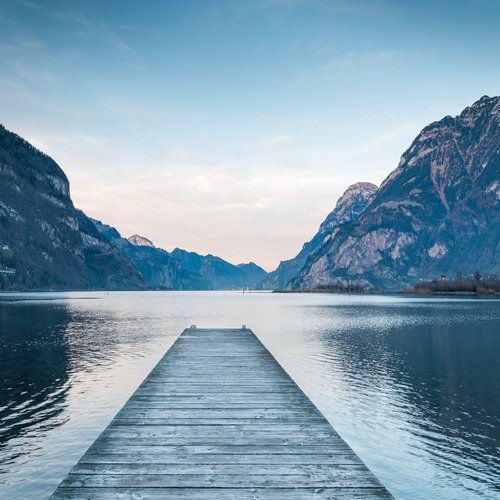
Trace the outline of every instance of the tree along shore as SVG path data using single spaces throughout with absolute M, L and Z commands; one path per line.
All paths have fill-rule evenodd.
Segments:
M 426 294 L 457 294 L 494 295 L 500 293 L 500 277 L 495 276 L 482 277 L 480 272 L 476 271 L 472 276 L 464 277 L 458 272 L 456 279 L 449 279 L 444 275 L 437 279 L 422 281 L 416 284 L 415 289 L 405 290 L 405 293 Z

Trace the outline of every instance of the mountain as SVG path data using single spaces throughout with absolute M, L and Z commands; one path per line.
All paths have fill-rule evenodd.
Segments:
M 60 167 L 49 157 L 15 134 L 0 126 L 0 289 L 18 290 L 25 289 L 106 289 L 111 290 L 153 288 L 188 290 L 202 290 L 249 287 L 265 276 L 267 272 L 252 263 L 235 266 L 213 255 L 203 256 L 178 249 L 171 253 L 156 247 L 149 239 L 135 234 L 126 239 L 113 227 L 88 217 L 74 206 L 70 196 L 69 181 Z
M 92 221 L 99 232 L 111 244 L 130 259 L 142 276 L 147 287 L 152 288 L 176 290 L 189 290 L 196 289 L 205 290 L 211 288 L 210 282 L 195 272 L 191 272 L 183 266 L 181 262 L 174 258 L 166 251 L 153 245 L 151 241 L 146 238 L 138 237 L 123 238 L 117 229 L 92 218 Z M 137 244 L 140 242 L 147 244 Z
M 182 290 L 212 290 L 251 287 L 266 275 L 265 271 L 253 263 L 236 266 L 218 257 L 212 255 L 202 256 L 194 252 L 190 252 L 177 248 L 170 253 L 163 249 L 156 247 L 148 238 L 136 235 L 124 239 L 116 229 L 97 220 L 92 220 L 96 228 L 109 242 L 131 259 L 134 264 L 141 274 L 147 286 L 151 288 Z
M 360 182 L 350 186 L 338 200 L 334 209 L 321 224 L 317 233 L 309 242 L 305 243 L 297 256 L 292 259 L 281 262 L 276 270 L 268 274 L 266 278 L 259 283 L 259 288 L 270 289 L 285 289 L 290 280 L 296 277 L 305 264 L 308 258 L 320 249 L 331 237 L 336 227 L 347 222 L 352 221 L 357 219 L 377 190 L 377 186 L 367 182 Z
M 268 274 L 265 270 L 253 262 L 243 263 L 237 265 L 237 266 L 242 274 L 242 279 L 243 283 L 250 283 L 250 285 L 243 285 L 251 288 L 255 288 L 257 283 L 264 279 Z
M 196 253 L 177 248 L 172 251 L 171 256 L 181 262 L 185 268 L 202 276 L 211 283 L 210 289 L 224 289 L 252 287 L 268 273 L 254 263 L 234 265 L 216 256 L 210 255 L 202 256 Z
M 19 136 L 0 126 L 0 288 L 16 290 L 25 289 L 125 289 L 144 287 L 144 280 L 129 259 L 108 242 L 97 230 L 89 218 L 74 206 L 70 196 L 69 180 L 59 166 L 49 157 L 35 148 Z
M 131 236 L 126 239 L 132 244 L 138 246 L 143 246 L 155 248 L 155 246 L 152 241 L 144 237 L 137 234 L 135 234 Z
M 345 223 L 334 228 L 329 239 L 308 259 L 298 274 L 286 286 L 292 289 L 314 289 L 320 287 L 344 286 L 353 283 L 368 288 L 374 287 L 396 289 L 413 285 L 419 280 L 443 275 L 468 274 L 478 270 L 484 275 L 500 272 L 500 97 L 485 96 L 455 117 L 448 116 L 424 128 L 401 158 L 398 166 L 384 181 L 357 220 Z

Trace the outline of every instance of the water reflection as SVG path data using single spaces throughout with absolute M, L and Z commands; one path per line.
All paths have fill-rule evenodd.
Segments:
M 173 327 L 175 334 L 169 335 L 164 330 L 170 319 L 159 317 L 150 305 L 141 304 L 141 296 L 94 294 L 90 296 L 73 293 L 69 294 L 39 295 L 19 300 L 0 301 L 0 498 L 48 498 L 58 483 L 101 431 L 180 332 L 180 326 Z
M 484 314 L 479 314 L 480 304 L 454 303 L 449 305 L 424 303 L 386 307 L 364 305 L 361 312 L 359 307 L 343 306 L 320 307 L 317 312 L 326 320 L 314 339 L 319 343 L 317 362 L 331 367 L 330 380 L 336 387 L 345 386 L 350 405 L 342 397 L 332 400 L 332 391 L 325 390 L 329 401 L 323 401 L 327 413 L 331 413 L 334 423 L 338 418 L 338 406 L 351 408 L 351 417 L 359 423 L 367 422 L 366 441 L 370 439 L 369 432 L 380 433 L 380 423 L 385 425 L 388 438 L 385 448 L 378 440 L 379 450 L 387 455 L 387 464 L 393 459 L 394 465 L 407 453 L 420 457 L 432 456 L 439 469 L 433 471 L 428 479 L 431 483 L 441 481 L 440 488 L 446 487 L 450 497 L 456 498 L 471 492 L 492 492 L 500 470 L 498 447 L 500 440 L 499 413 L 500 391 L 497 363 L 500 344 L 498 321 L 491 321 L 489 314 L 491 304 L 485 304 Z M 403 496 L 426 498 L 427 493 L 418 495 L 412 482 L 403 482 L 392 491 Z M 417 477 L 421 464 L 418 460 L 413 465 Z
M 11 498 L 46 498 L 131 394 L 186 325 L 209 326 L 233 326 L 248 324 L 393 494 L 400 498 L 474 498 L 495 496 L 500 468 L 499 442 L 500 386 L 497 363 L 500 346 L 500 301 L 487 301 L 355 296 L 164 292 L 163 293 L 55 294 L 52 301 L 36 302 L 0 303 L 0 496 Z
M 65 422 L 68 418 L 63 412 L 69 387 L 69 351 L 66 335 L 66 328 L 71 319 L 69 309 L 64 305 L 49 308 L 40 304 L 33 304 L 28 307 L 0 304 L 0 330 L 2 334 L 0 338 L 0 419 L 0 449 L 4 449 L 1 456 L 0 473 L 13 461 L 21 455 L 29 453 L 32 443 L 30 436 L 34 435 L 41 436 L 48 430 Z M 16 442 L 6 449 L 11 439 Z

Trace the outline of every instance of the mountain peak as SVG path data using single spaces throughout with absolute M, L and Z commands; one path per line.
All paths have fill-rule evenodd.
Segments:
M 430 166 L 432 171 L 432 181 L 436 189 L 441 192 L 441 197 L 444 205 L 448 207 L 448 203 L 443 194 L 444 189 L 453 186 L 464 173 L 473 178 L 480 175 L 491 156 L 500 144 L 498 130 L 500 123 L 500 96 L 491 97 L 485 95 L 454 117 L 447 116 L 426 126 L 415 139 L 411 145 L 402 155 L 398 166 L 384 181 L 379 190 L 379 194 L 385 192 L 387 185 L 392 183 L 395 178 L 405 174 L 411 168 L 414 172 L 412 176 L 420 169 Z
M 267 288 L 284 289 L 290 280 L 296 276 L 309 258 L 313 256 L 325 243 L 331 239 L 333 235 L 339 228 L 343 224 L 356 221 L 367 206 L 378 189 L 377 186 L 369 182 L 360 182 L 350 185 L 338 200 L 334 209 L 327 217 L 320 226 L 318 231 L 311 240 L 304 244 L 300 252 L 293 258 L 289 260 L 281 262 L 277 269 L 268 275 L 259 285 L 263 288 Z
M 464 109 L 460 115 L 455 118 L 462 123 L 461 124 L 466 126 L 475 121 L 479 121 L 490 118 L 495 120 L 498 122 L 500 119 L 500 96 L 490 97 L 486 95 L 470 106 Z
M 341 197 L 337 200 L 336 207 L 345 204 L 349 202 L 355 198 L 360 197 L 366 200 L 373 196 L 378 189 L 378 188 L 375 184 L 368 182 L 358 182 L 351 185 L 346 189 Z
M 241 269 L 245 269 L 252 270 L 265 273 L 264 269 L 252 261 L 251 261 L 247 263 L 240 263 L 235 266 Z
M 487 95 L 483 95 L 481 98 L 474 103 L 473 103 L 471 107 L 478 106 L 476 105 L 492 102 L 500 102 L 500 96 L 495 96 L 491 97 Z
M 345 195 L 351 192 L 366 191 L 371 191 L 372 193 L 375 192 L 378 188 L 375 184 L 368 182 L 358 182 L 351 185 L 344 191 L 344 195 Z
M 131 236 L 126 239 L 132 244 L 136 246 L 143 246 L 147 247 L 156 248 L 152 241 L 147 238 L 144 237 L 137 234 L 135 234 Z
M 500 221 L 500 97 L 484 96 L 454 117 L 448 116 L 425 127 L 404 153 L 398 166 L 383 182 L 354 223 L 344 224 L 330 231 L 329 237 L 298 273 L 298 278 L 289 282 L 290 287 L 308 288 L 346 286 L 354 282 L 364 287 L 398 288 L 414 284 L 416 280 L 453 274 L 460 270 L 466 274 L 478 269 L 484 274 L 496 273 L 500 267 L 498 244 Z M 342 215 L 343 204 L 352 202 L 348 189 L 326 221 Z
M 369 182 L 359 182 L 349 186 L 338 200 L 334 209 L 327 217 L 320 227 L 320 232 L 327 232 L 340 224 L 354 220 L 360 215 L 378 189 L 376 185 Z

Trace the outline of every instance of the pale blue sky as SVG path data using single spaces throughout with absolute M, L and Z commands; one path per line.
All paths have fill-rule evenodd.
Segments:
M 400 156 L 423 126 L 448 114 L 454 115 L 483 95 L 500 95 L 500 3 L 496 0 L 428 1 L 244 0 L 210 1 L 74 1 L 0 0 L 0 122 L 50 154 L 69 175 L 74 203 L 89 214 L 117 227 L 125 235 L 138 232 L 169 250 L 177 246 L 204 253 L 212 252 L 234 262 L 253 260 L 269 269 L 296 254 L 304 241 L 310 238 L 346 187 L 355 181 L 381 182 L 397 164 Z

